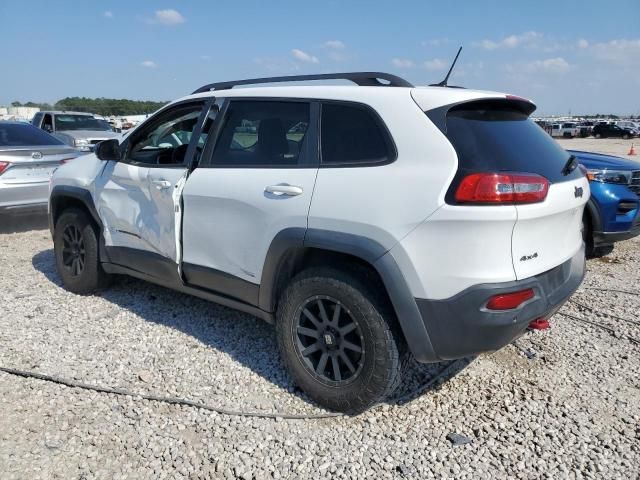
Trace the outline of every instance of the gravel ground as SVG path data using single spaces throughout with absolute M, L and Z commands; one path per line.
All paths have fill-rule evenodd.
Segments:
M 608 257 L 589 261 L 587 279 L 573 299 L 597 312 L 569 303 L 562 311 L 612 328 L 613 332 L 556 315 L 549 330 L 530 333 L 497 353 L 454 365 L 458 372 L 439 386 L 419 390 L 446 365 L 414 366 L 402 388 L 408 401 L 393 400 L 359 416 L 311 420 L 265 419 L 222 415 L 199 409 L 77 389 L 0 372 L 0 475 L 1 479 L 72 478 L 488 478 L 638 478 L 640 459 L 640 347 L 628 338 L 640 339 L 640 325 L 615 319 L 611 315 L 638 321 L 640 296 L 587 289 L 593 287 L 640 291 L 640 239 L 620 243 Z M 139 393 L 183 397 L 217 406 L 248 411 L 318 414 L 323 412 L 294 388 L 279 363 L 273 327 L 246 315 L 132 279 L 123 279 L 101 295 L 81 297 L 62 290 L 55 270 L 50 238 L 46 229 L 0 235 L 0 365 L 55 375 L 96 385 L 126 388 Z

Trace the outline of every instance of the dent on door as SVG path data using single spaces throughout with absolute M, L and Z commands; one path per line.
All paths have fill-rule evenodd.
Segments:
M 103 234 L 106 246 L 119 246 L 146 250 L 150 248 L 138 232 L 143 223 L 143 216 L 152 215 L 153 212 L 143 211 L 142 205 L 151 205 L 147 185 L 148 169 L 121 163 L 109 162 L 96 182 L 97 212 L 104 226 Z

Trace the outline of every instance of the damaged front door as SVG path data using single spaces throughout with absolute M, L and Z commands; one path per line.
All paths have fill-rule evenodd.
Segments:
M 111 168 L 105 168 L 104 175 L 111 178 L 104 178 L 102 189 L 97 192 L 99 210 L 107 214 L 101 215 L 106 227 L 105 242 L 107 247 L 127 247 L 124 252 L 120 248 L 119 257 L 136 254 L 134 250 L 143 250 L 179 265 L 180 260 L 181 192 L 193 161 L 201 150 L 204 141 L 201 137 L 202 127 L 213 99 L 202 101 L 184 103 L 169 108 L 148 121 L 126 141 L 123 159 Z M 136 175 L 126 184 L 111 176 L 122 170 Z

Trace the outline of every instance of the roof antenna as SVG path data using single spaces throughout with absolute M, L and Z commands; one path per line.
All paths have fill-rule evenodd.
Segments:
M 457 61 L 462 49 L 462 46 L 460 46 L 458 51 L 452 64 L 444 80 L 439 83 L 435 84 L 431 84 L 430 86 L 445 87 L 449 86 L 447 84 L 448 80 Z

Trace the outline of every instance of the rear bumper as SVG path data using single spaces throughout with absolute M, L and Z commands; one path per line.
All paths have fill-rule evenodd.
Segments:
M 47 213 L 48 203 L 37 202 L 33 203 L 14 205 L 0 205 L 0 215 L 19 215 L 37 213 Z
M 49 183 L 47 182 L 26 183 L 22 184 L 0 183 L 0 211 L 7 213 L 24 211 L 39 210 L 46 210 L 48 201 L 48 195 Z
M 541 317 L 548 318 L 556 312 L 576 290 L 582 282 L 585 272 L 585 253 L 583 247 L 573 258 L 549 271 L 527 279 L 511 282 L 475 285 L 448 299 L 438 300 L 415 299 L 437 359 L 446 360 L 464 357 L 497 350 L 510 343 L 524 332 L 531 321 Z M 505 311 L 491 311 L 484 308 L 489 298 L 497 294 L 511 292 L 531 288 L 535 291 L 535 297 L 516 309 Z M 414 351 L 417 361 L 434 361 L 427 356 Z

